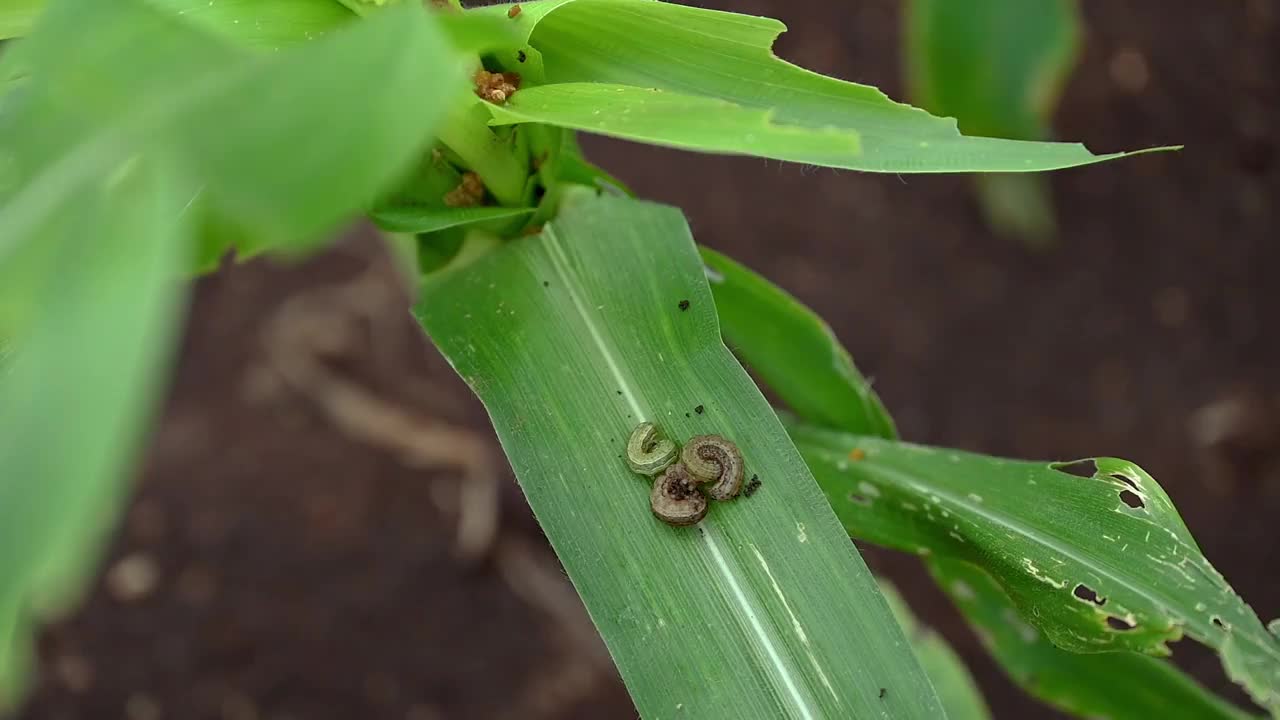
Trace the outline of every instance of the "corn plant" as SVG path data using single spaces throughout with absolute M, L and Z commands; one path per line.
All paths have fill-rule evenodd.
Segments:
M 823 321 L 761 276 L 693 240 L 680 210 L 635 199 L 621 182 L 582 155 L 575 133 L 868 172 L 1035 172 L 1117 159 L 1078 145 L 962 136 L 953 122 L 893 101 L 874 88 L 821 76 L 775 58 L 770 46 L 784 28 L 778 21 L 647 0 L 552 0 L 464 9 L 456 2 L 320 0 L 50 0 L 0 8 L 0 30 L 18 38 L 0 56 L 0 699 L 18 701 L 38 620 L 72 603 L 125 496 L 136 449 L 161 389 L 189 278 L 226 257 L 314 253 L 343 226 L 364 215 L 381 228 L 419 287 L 413 317 L 485 405 L 524 493 L 610 651 L 640 715 L 650 718 L 984 718 L 987 709 L 952 652 L 888 603 L 848 537 L 918 554 L 1013 678 L 1045 701 L 1087 717 L 1240 717 L 1244 712 L 1213 696 L 1160 657 L 1184 634 L 1212 647 L 1260 707 L 1280 713 L 1280 642 L 1207 561 L 1159 484 L 1132 462 L 1103 457 L 1069 463 L 1006 460 L 901 442 L 889 414 Z M 745 362 L 787 407 L 772 408 L 743 367 Z

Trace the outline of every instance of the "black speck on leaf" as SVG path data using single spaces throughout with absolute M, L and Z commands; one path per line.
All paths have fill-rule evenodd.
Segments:
M 521 49 L 517 54 L 517 58 L 518 62 L 523 63 L 526 61 L 527 57 L 526 53 Z
M 705 408 L 703 405 L 699 405 L 694 408 L 694 411 L 698 414 L 703 414 Z
M 543 283 L 542 283 L 544 287 L 549 287 L 550 284 L 549 281 L 544 280 Z
M 622 390 L 618 390 L 616 391 L 619 396 L 623 395 L 623 391 Z
M 687 412 L 686 411 L 685 415 L 687 418 L 691 417 L 691 414 Z
M 686 311 L 690 306 L 690 301 L 686 299 L 682 299 L 684 300 L 679 301 L 678 306 L 681 311 Z
M 758 476 L 753 474 L 751 478 L 745 487 L 743 492 L 746 497 L 750 497 L 761 487 L 762 483 L 759 479 Z
M 886 697 L 887 693 L 887 689 L 885 688 L 880 688 L 879 693 L 879 698 L 882 699 Z

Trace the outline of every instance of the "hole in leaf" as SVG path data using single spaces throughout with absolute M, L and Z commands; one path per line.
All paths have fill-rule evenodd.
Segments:
M 1053 463 L 1050 467 L 1055 470 L 1071 475 L 1084 478 L 1091 478 L 1095 476 L 1097 472 L 1097 467 L 1094 459 L 1085 459 L 1069 462 Z
M 1106 603 L 1106 599 L 1100 596 L 1092 589 L 1082 584 L 1078 584 L 1073 591 L 1074 596 L 1082 600 L 1090 602 L 1098 606 L 1102 606 Z
M 1108 616 L 1106 619 L 1107 625 L 1112 629 L 1118 631 L 1130 631 L 1135 629 L 1136 625 L 1123 618 L 1112 616 Z
M 1114 473 L 1109 476 L 1124 483 L 1135 491 L 1139 490 L 1138 484 L 1130 477 L 1118 473 Z
M 847 495 L 847 499 L 851 502 L 858 505 L 866 507 L 871 506 L 871 500 L 867 497 L 858 493 L 851 492 Z
M 1119 496 L 1122 501 L 1129 507 L 1135 509 L 1141 509 L 1145 508 L 1145 503 L 1141 497 L 1131 490 L 1126 489 L 1120 491 Z

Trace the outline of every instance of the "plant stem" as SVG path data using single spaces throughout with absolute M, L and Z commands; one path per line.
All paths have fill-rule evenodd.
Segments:
M 457 107 L 449 116 L 438 134 L 439 140 L 462 159 L 468 169 L 478 174 L 487 188 L 503 206 L 516 206 L 521 203 L 528 172 L 528 160 L 514 151 L 513 143 L 505 142 L 494 134 L 487 124 L 489 114 L 478 99 Z

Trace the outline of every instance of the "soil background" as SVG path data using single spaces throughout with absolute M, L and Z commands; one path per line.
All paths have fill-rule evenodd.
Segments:
M 1086 2 L 1087 47 L 1056 119 L 1058 134 L 1105 151 L 1185 142 L 1185 150 L 1052 174 L 1050 179 L 1062 229 L 1058 248 L 1038 254 L 988 231 L 963 177 L 875 176 L 586 140 L 587 152 L 647 197 L 684 207 L 697 238 L 765 273 L 828 318 L 911 440 L 1027 459 L 1114 455 L 1136 460 L 1164 484 L 1209 557 L 1265 620 L 1280 616 L 1280 336 L 1276 331 L 1280 180 L 1280 4 L 1271 0 Z M 478 404 L 414 328 L 390 264 L 367 234 L 356 233 L 325 255 L 291 267 L 251 261 L 199 281 L 170 393 L 148 449 L 135 498 L 85 605 L 41 638 L 41 680 L 22 718 L 240 719 L 633 717 L 635 712 L 513 482 Z M 777 50 L 793 62 L 901 96 L 898 1 L 724 0 L 718 8 L 780 17 L 790 28 Z M 998 718 L 1054 717 L 1007 682 L 912 557 L 864 548 L 872 568 L 895 579 L 920 616 L 942 632 L 968 661 Z M 1211 654 L 1184 641 L 1174 657 L 1210 687 L 1239 698 Z M 289 358 L 304 350 L 322 359 L 324 388 L 299 381 Z M 301 318 L 306 337 L 280 337 L 281 318 Z M 422 436 L 437 438 L 437 452 L 413 445 Z

